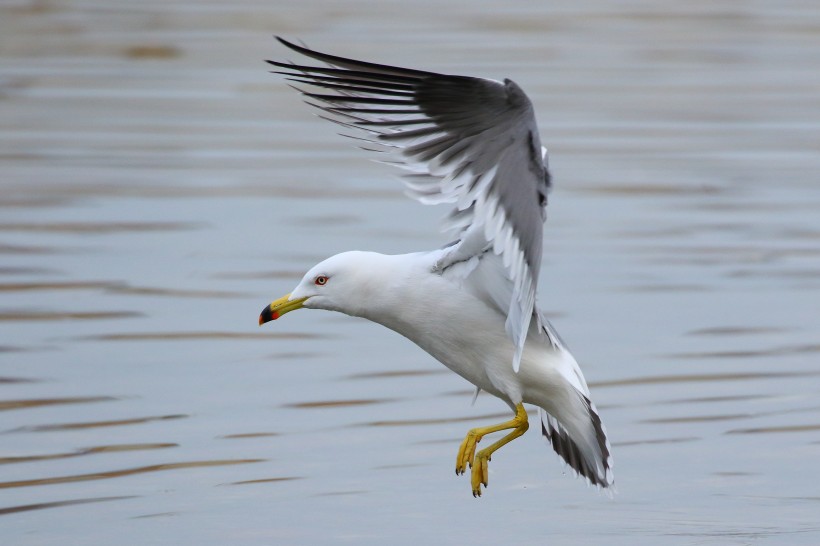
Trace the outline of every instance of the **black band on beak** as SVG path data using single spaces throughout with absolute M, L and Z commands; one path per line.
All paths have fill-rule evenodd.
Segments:
M 275 319 L 276 318 L 271 310 L 270 305 L 267 305 L 262 311 L 259 317 L 259 324 L 260 326 L 266 323 Z

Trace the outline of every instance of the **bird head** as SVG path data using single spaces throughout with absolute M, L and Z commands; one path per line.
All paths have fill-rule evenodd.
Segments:
M 302 308 L 324 309 L 343 312 L 349 315 L 359 316 L 361 310 L 372 294 L 372 264 L 380 255 L 368 252 L 352 251 L 333 256 L 316 265 L 307 272 L 292 292 L 272 302 L 262 310 L 259 319 L 260 325 L 276 319 L 289 312 Z

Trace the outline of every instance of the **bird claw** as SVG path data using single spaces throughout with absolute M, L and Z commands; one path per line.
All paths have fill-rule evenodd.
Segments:
M 473 494 L 474 497 L 481 497 L 481 486 L 488 487 L 488 468 L 489 456 L 481 450 L 475 457 L 471 475 L 471 482 Z
M 457 455 L 456 468 L 455 470 L 457 475 L 463 475 L 468 467 L 473 468 L 473 460 L 475 455 L 476 445 L 480 440 L 473 431 L 469 431 L 462 442 Z
M 481 486 L 488 487 L 488 464 L 494 452 L 516 438 L 524 434 L 529 427 L 526 410 L 520 402 L 516 407 L 516 417 L 510 421 L 489 427 L 476 428 L 469 431 L 461 444 L 457 455 L 456 468 L 456 475 L 464 474 L 468 466 L 471 468 L 471 484 L 473 496 L 480 497 L 482 493 Z M 476 446 L 485 435 L 508 429 L 515 429 L 501 439 L 482 450 L 476 453 Z

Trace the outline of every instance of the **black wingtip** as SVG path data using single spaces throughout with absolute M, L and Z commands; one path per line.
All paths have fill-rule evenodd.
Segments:
M 307 56 L 311 56 L 310 53 L 314 53 L 310 49 L 303 46 L 298 45 L 285 39 L 278 35 L 274 35 L 274 38 L 280 43 L 286 47 L 297 52 Z
M 438 74 L 418 70 L 385 65 L 369 62 L 361 61 L 320 52 L 304 46 L 298 45 L 274 34 L 274 38 L 286 47 L 305 56 L 334 66 L 351 70 L 360 70 L 379 73 L 385 75 L 408 77 L 414 78 L 432 76 L 441 76 Z

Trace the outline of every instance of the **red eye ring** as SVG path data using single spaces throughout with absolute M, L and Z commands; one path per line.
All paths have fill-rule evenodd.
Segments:
M 328 277 L 323 275 L 319 275 L 321 276 L 316 277 L 315 281 L 314 281 L 316 285 L 320 286 L 324 286 L 328 281 Z

